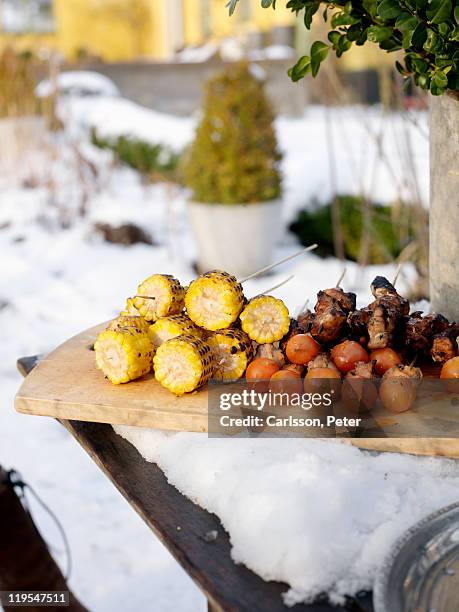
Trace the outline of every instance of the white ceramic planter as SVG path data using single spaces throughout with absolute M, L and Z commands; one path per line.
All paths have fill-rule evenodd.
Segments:
M 229 272 L 240 278 L 249 274 L 271 263 L 274 246 L 281 232 L 281 215 L 282 203 L 280 199 L 261 203 L 228 205 L 224 204 L 207 204 L 192 202 L 188 202 L 188 211 L 191 224 L 197 242 L 198 254 L 198 266 L 199 272 L 204 272 L 214 269 L 221 269 Z

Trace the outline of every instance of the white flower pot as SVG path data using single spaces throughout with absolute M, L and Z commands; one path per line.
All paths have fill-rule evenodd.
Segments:
M 272 259 L 273 248 L 281 232 L 281 214 L 282 204 L 281 200 L 274 200 L 262 203 L 240 204 L 208 204 L 193 202 L 188 202 L 188 211 L 191 224 L 197 242 L 198 254 L 198 269 L 200 273 L 215 269 L 221 269 L 231 273 L 240 278 L 246 276 L 259 269 L 271 263 Z

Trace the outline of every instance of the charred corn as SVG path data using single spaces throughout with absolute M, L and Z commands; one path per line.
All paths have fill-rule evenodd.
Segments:
M 130 315 L 120 315 L 115 319 L 107 326 L 107 330 L 120 331 L 129 331 L 136 330 L 140 333 L 148 333 L 150 325 L 144 318 L 140 316 Z
M 147 334 L 142 332 L 136 328 L 131 328 L 127 331 L 113 330 L 105 330 L 99 335 L 94 345 L 97 366 L 113 384 L 125 383 L 135 379 L 149 372 L 152 364 L 152 346 Z
M 134 298 L 128 298 L 124 309 L 120 314 L 122 316 L 126 315 L 129 316 L 141 316 L 139 311 L 134 305 Z
M 236 320 L 242 310 L 244 298 L 241 285 L 234 276 L 222 271 L 211 271 L 199 277 L 191 283 L 185 296 L 185 304 L 188 316 L 196 325 L 210 331 L 214 331 L 227 328 Z
M 137 290 L 137 294 L 133 300 L 133 305 L 147 321 L 156 321 L 158 318 L 181 313 L 184 305 L 183 303 L 185 291 L 178 280 L 170 275 L 159 274 L 155 274 L 144 280 L 139 286 Z
M 214 367 L 214 358 L 208 343 L 189 334 L 168 340 L 159 346 L 153 360 L 155 376 L 159 383 L 174 394 L 179 395 L 193 391 L 208 381 L 212 375 Z
M 241 330 L 235 329 L 230 329 L 215 332 L 209 337 L 208 341 L 214 357 L 215 363 L 215 368 L 213 378 L 219 380 L 237 380 L 243 375 L 247 367 L 253 356 L 252 342 L 246 333 Z
M 272 343 L 281 339 L 289 331 L 290 323 L 289 312 L 283 301 L 272 296 L 261 295 L 251 299 L 240 315 L 242 329 L 247 333 L 250 338 L 260 344 Z
M 148 334 L 154 348 L 158 348 L 161 344 L 170 339 L 183 335 L 189 335 L 201 337 L 201 331 L 186 315 L 171 315 L 173 316 L 159 318 L 156 322 L 149 326 Z

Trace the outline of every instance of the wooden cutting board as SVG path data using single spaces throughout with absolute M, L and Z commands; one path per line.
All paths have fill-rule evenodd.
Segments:
M 25 414 L 54 417 L 60 419 L 116 424 L 177 431 L 206 432 L 208 428 L 208 394 L 206 388 L 181 397 L 175 396 L 159 385 L 151 374 L 126 384 L 116 386 L 107 381 L 96 367 L 93 346 L 97 334 L 107 327 L 105 323 L 88 330 L 68 340 L 40 361 L 24 381 L 16 396 L 15 403 L 16 410 Z M 458 407 L 452 404 L 446 411 L 442 408 L 442 418 L 438 419 L 435 402 L 421 410 L 413 410 L 400 414 L 392 414 L 382 409 L 374 413 L 375 420 L 392 436 L 401 436 L 396 438 L 364 438 L 344 440 L 358 447 L 371 450 L 399 452 L 421 455 L 440 456 L 459 458 L 459 439 L 442 437 L 434 438 L 422 437 L 423 432 L 431 431 L 434 422 L 440 436 L 449 435 L 453 421 L 456 428 Z M 416 438 L 409 437 L 415 430 L 420 437 Z

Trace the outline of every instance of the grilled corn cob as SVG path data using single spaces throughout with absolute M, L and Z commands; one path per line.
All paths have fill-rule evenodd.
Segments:
M 242 329 L 247 333 L 250 338 L 260 344 L 272 343 L 280 340 L 289 331 L 290 323 L 289 311 L 283 302 L 279 299 L 272 296 L 261 295 L 251 299 L 240 315 Z
M 129 316 L 141 316 L 139 311 L 134 305 L 134 298 L 128 298 L 124 309 L 120 314 L 122 316 L 126 315 Z
M 136 328 L 131 328 L 126 331 L 105 329 L 98 337 L 94 345 L 97 366 L 113 384 L 125 383 L 150 372 L 152 363 L 152 346 L 147 334 Z
M 219 380 L 237 380 L 243 375 L 247 367 L 253 356 L 252 342 L 244 331 L 236 329 L 229 329 L 215 332 L 209 337 L 208 342 L 214 356 L 215 364 L 215 368 L 213 378 Z
M 214 367 L 214 358 L 208 343 L 194 336 L 184 335 L 166 341 L 158 348 L 153 360 L 155 376 L 159 383 L 173 393 L 179 395 L 193 391 L 209 380 L 212 375 Z
M 148 334 L 154 348 L 158 348 L 163 342 L 181 335 L 191 335 L 201 337 L 201 331 L 186 315 L 171 315 L 173 316 L 159 318 L 156 322 L 149 326 Z
M 235 277 L 225 272 L 215 270 L 202 275 L 191 283 L 185 296 L 185 304 L 188 316 L 197 325 L 207 330 L 214 331 L 229 327 L 237 318 L 242 309 L 244 299 L 241 285 Z
M 185 291 L 178 280 L 170 275 L 159 274 L 155 274 L 144 280 L 138 287 L 137 294 L 133 300 L 133 305 L 147 321 L 156 321 L 158 318 L 181 313 L 183 309 L 183 302 Z
M 107 330 L 120 331 L 128 331 L 136 329 L 141 333 L 148 333 L 150 325 L 144 318 L 140 316 L 130 315 L 121 315 L 111 321 L 107 327 Z

